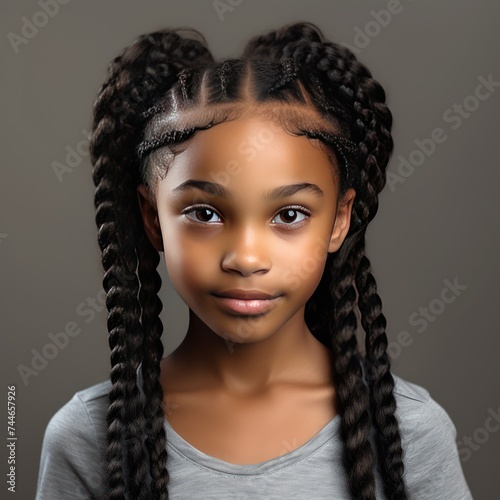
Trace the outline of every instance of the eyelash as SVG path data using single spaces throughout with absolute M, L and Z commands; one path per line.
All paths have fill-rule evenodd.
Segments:
M 273 219 L 279 214 L 285 211 L 290 210 L 304 214 L 306 218 L 298 222 L 279 224 L 276 225 L 294 228 L 302 227 L 303 225 L 311 215 L 311 211 L 302 206 L 298 205 L 290 205 L 282 208 Z M 207 226 L 215 224 L 211 222 L 205 222 L 193 219 L 186 215 L 190 213 L 205 208 L 210 211 L 216 214 L 219 218 L 223 219 L 222 218 L 215 209 L 208 205 L 194 205 L 182 211 L 182 214 L 187 218 L 190 223 L 199 224 Z

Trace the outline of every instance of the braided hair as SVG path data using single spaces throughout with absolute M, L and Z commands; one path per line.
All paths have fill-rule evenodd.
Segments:
M 149 188 L 153 201 L 157 181 L 168 172 L 168 163 L 194 134 L 224 121 L 259 112 L 279 122 L 290 133 L 319 140 L 338 175 L 340 195 L 353 187 L 356 191 L 349 230 L 340 250 L 329 255 L 318 287 L 305 305 L 305 322 L 315 337 L 333 350 L 336 406 L 341 417 L 340 432 L 349 490 L 354 499 L 375 499 L 375 468 L 379 469 L 387 499 L 406 499 L 403 458 L 385 330 L 386 323 L 376 285 L 365 250 L 365 231 L 378 209 L 378 195 L 386 183 L 385 170 L 393 149 L 391 112 L 386 105 L 384 89 L 346 47 L 327 41 L 319 28 L 310 22 L 298 22 L 250 39 L 240 58 L 215 61 L 202 34 L 190 28 L 166 29 L 141 36 L 113 60 L 94 105 L 91 147 L 98 241 L 102 254 L 111 358 L 107 456 L 108 498 L 168 499 L 167 455 L 162 386 L 159 381 L 160 363 L 163 355 L 160 289 L 159 254 L 146 235 L 142 222 L 136 191 L 141 182 Z M 364 354 L 360 351 L 357 338 L 358 316 L 365 334 Z M 139 368 L 143 378 L 143 398 L 136 382 Z M 369 435 L 374 430 L 376 453 L 372 448 Z

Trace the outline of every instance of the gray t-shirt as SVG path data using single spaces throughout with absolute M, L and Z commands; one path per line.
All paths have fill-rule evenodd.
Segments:
M 232 464 L 210 456 L 195 448 L 174 431 L 166 419 L 164 424 L 167 436 L 169 483 L 169 497 L 174 500 L 239 500 L 243 499 L 302 500 L 351 500 L 341 459 L 342 444 L 339 433 L 340 418 L 338 414 L 305 444 L 286 453 L 269 460 L 257 464 L 243 465 Z M 45 432 L 42 448 L 36 500 L 105 499 L 106 441 L 109 379 L 78 392 L 51 417 Z M 401 431 L 406 483 L 410 500 L 468 500 L 472 497 L 463 473 L 456 443 L 456 428 L 446 411 L 431 397 L 426 389 L 392 374 L 395 380 L 396 415 Z M 381 476 L 375 471 L 377 499 L 386 500 L 382 487 Z M 141 387 L 142 378 L 138 370 L 138 381 Z

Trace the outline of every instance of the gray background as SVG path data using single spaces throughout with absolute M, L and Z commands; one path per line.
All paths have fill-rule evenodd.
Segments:
M 383 302 L 393 354 L 393 372 L 428 389 L 454 420 L 466 477 L 475 499 L 497 498 L 500 432 L 484 427 L 490 413 L 500 413 L 498 298 L 499 265 L 498 260 L 499 212 L 496 196 L 500 179 L 498 159 L 500 86 L 460 123 L 445 120 L 445 113 L 456 103 L 474 106 L 473 94 L 481 76 L 500 82 L 498 25 L 500 9 L 498 2 L 400 0 L 399 12 L 383 27 L 373 14 L 389 7 L 389 1 L 233 1 L 234 7 L 220 19 L 212 1 L 70 1 L 15 52 L 7 34 L 21 35 L 24 15 L 30 22 L 42 9 L 36 1 L 3 2 L 1 25 L 3 146 L 0 191 L 0 250 L 2 313 L 2 392 L 9 383 L 17 386 L 17 498 L 34 498 L 42 436 L 49 419 L 75 392 L 107 378 L 109 367 L 105 310 L 101 309 L 93 319 L 78 306 L 97 297 L 102 288 L 100 255 L 96 239 L 91 172 L 84 131 L 90 128 L 92 103 L 105 76 L 106 65 L 139 34 L 165 27 L 190 26 L 202 31 L 216 57 L 237 56 L 248 37 L 291 21 L 307 20 L 316 23 L 332 41 L 348 43 L 386 89 L 394 120 L 395 150 L 388 169 L 397 175 L 400 155 L 407 159 L 417 147 L 415 141 L 430 137 L 433 130 L 442 127 L 447 137 L 403 182 L 382 192 L 379 212 L 368 231 L 368 252 Z M 167 354 L 177 346 L 187 325 L 187 308 L 169 285 L 162 258 L 164 342 Z M 62 331 L 68 321 L 75 321 L 82 331 L 24 382 L 19 373 L 20 364 L 30 368 L 33 356 L 51 342 L 48 334 Z M 80 147 L 80 163 L 59 181 L 51 165 L 64 162 L 68 149 Z M 447 286 L 445 280 L 466 286 L 451 304 L 440 303 L 441 290 Z M 433 320 L 415 324 L 409 317 L 429 305 L 436 313 Z M 358 32 L 369 32 L 365 47 L 360 48 Z M 398 348 L 398 335 L 411 340 Z

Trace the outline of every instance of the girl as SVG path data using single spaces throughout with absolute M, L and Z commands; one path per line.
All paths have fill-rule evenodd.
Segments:
M 365 230 L 376 214 L 392 147 L 391 118 L 382 87 L 348 49 L 326 40 L 319 27 L 302 21 L 251 39 L 240 58 L 215 61 L 198 31 L 165 30 L 142 36 L 113 61 L 95 104 L 91 150 L 99 244 L 102 251 L 111 355 L 111 379 L 79 392 L 53 416 L 44 436 L 37 498 L 222 499 L 468 499 L 472 498 L 462 471 L 455 442 L 456 428 L 447 413 L 423 388 L 391 374 L 381 302 L 365 251 Z M 172 354 L 163 358 L 159 265 L 161 252 L 174 287 L 189 308 L 189 326 L 184 340 Z M 364 350 L 360 350 L 357 339 L 358 320 L 364 331 Z

